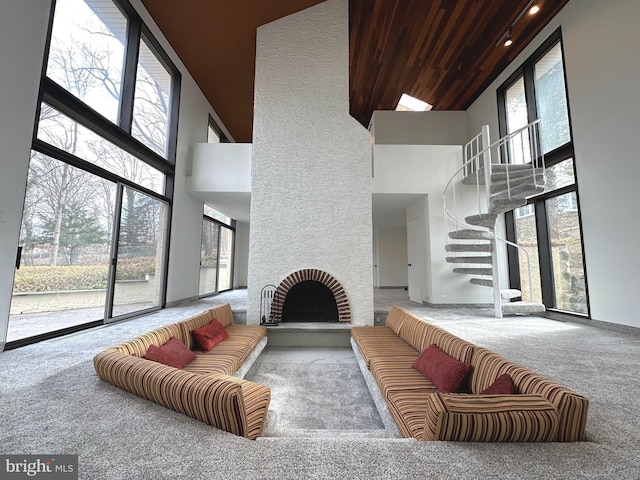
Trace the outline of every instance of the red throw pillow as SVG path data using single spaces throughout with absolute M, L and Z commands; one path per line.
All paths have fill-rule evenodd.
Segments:
M 183 343 L 178 339 L 172 336 L 163 346 L 159 347 L 151 345 L 145 354 L 144 358 L 180 369 L 181 369 L 188 363 L 197 358 L 195 354 Z
M 482 395 L 493 395 L 495 394 L 510 395 L 515 393 L 515 388 L 512 380 L 508 374 L 502 374 L 488 387 L 479 394 Z
M 471 364 L 458 361 L 441 350 L 436 344 L 432 344 L 413 362 L 412 367 L 418 370 L 436 386 L 441 393 L 454 393 L 464 386 L 466 378 L 471 368 Z
M 206 352 L 212 349 L 216 345 L 228 337 L 228 334 L 225 328 L 221 325 L 217 319 L 213 319 L 210 323 L 198 329 L 194 329 L 192 332 L 192 336 L 195 344 L 199 346 L 202 351 Z

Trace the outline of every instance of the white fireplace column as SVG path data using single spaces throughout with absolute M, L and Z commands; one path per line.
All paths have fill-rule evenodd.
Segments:
M 349 73 L 348 0 L 329 0 L 318 5 L 258 28 L 255 82 L 247 322 L 259 323 L 260 291 L 267 284 L 277 285 L 291 273 L 301 269 L 317 269 L 328 273 L 342 285 L 348 298 L 353 324 L 373 325 L 371 162 L 370 133 L 349 115 Z

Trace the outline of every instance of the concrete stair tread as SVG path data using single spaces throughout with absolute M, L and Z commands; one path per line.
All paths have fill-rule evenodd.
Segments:
M 530 302 L 516 301 L 502 304 L 502 310 L 503 314 L 521 314 L 526 315 L 545 312 L 546 308 L 543 304 L 539 303 Z
M 445 258 L 446 262 L 451 263 L 457 263 L 488 264 L 492 264 L 493 260 L 492 255 L 487 255 L 485 256 L 463 256 L 447 257 Z
M 481 230 L 464 229 L 450 232 L 449 233 L 449 238 L 454 239 L 463 239 L 486 240 L 491 240 L 495 237 L 492 232 Z
M 449 252 L 493 252 L 493 246 L 489 243 L 476 244 L 458 243 L 454 243 L 445 245 L 445 250 Z

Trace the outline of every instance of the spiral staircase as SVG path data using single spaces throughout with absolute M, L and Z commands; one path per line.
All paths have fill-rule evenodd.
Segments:
M 531 265 L 527 252 L 524 248 L 497 235 L 496 223 L 500 215 L 525 205 L 528 197 L 541 193 L 545 187 L 544 157 L 539 153 L 539 121 L 536 121 L 490 144 L 489 126 L 483 126 L 481 132 L 464 146 L 464 162 L 449 181 L 443 193 L 444 216 L 448 235 L 445 248 L 448 253 L 446 261 L 454 266 L 453 273 L 471 276 L 469 283 L 493 289 L 494 313 L 496 317 L 517 314 L 537 314 L 545 311 L 545 306 L 540 303 L 522 301 L 522 291 L 500 287 L 500 272 L 507 270 L 501 266 L 505 256 L 499 254 L 498 244 L 509 245 L 524 253 L 528 266 L 528 272 L 520 272 L 529 276 L 529 289 L 531 289 Z M 527 298 L 533 298 L 531 290 Z

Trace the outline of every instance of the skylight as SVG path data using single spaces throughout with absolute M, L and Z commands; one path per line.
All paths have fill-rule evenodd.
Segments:
M 416 98 L 410 96 L 406 94 L 402 94 L 395 111 L 429 111 L 434 106 Z

